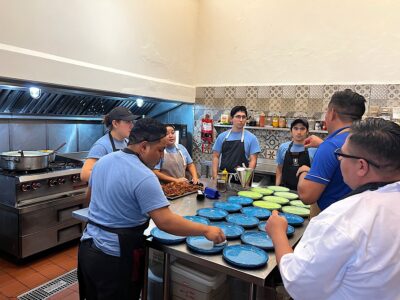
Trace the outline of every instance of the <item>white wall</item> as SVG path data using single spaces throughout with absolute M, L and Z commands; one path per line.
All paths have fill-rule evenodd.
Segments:
M 364 83 L 398 83 L 400 66 L 400 0 L 355 0 L 349 1 L 339 0 L 268 0 L 200 0 L 197 48 L 196 86 L 241 85 Z
M 198 12 L 198 0 L 170 0 L 166 1 L 150 0 L 70 0 L 66 1 L 56 0 L 1 0 L 0 37 L 0 76 L 105 90 L 191 102 L 194 101 L 194 81 L 195 43 Z

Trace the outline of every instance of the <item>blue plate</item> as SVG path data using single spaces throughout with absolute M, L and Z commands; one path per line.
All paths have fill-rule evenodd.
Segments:
M 214 222 L 216 223 L 211 223 L 212 226 L 216 226 L 222 229 L 227 239 L 235 239 L 240 237 L 244 232 L 245 231 L 243 227 L 233 223 L 225 222 Z
M 191 236 L 186 239 L 187 246 L 192 250 L 199 253 L 204 254 L 215 254 L 220 252 L 225 248 L 226 244 L 220 245 L 218 246 L 214 245 L 214 243 L 203 236 Z
M 200 224 L 209 225 L 210 223 L 210 222 L 207 218 L 199 216 L 184 216 L 184 218 L 193 222 L 202 223 Z
M 295 230 L 293 226 L 289 225 L 288 224 L 287 232 L 287 236 L 290 236 L 294 234 Z M 266 221 L 265 221 L 258 223 L 258 229 L 265 232 L 266 231 L 265 229 Z
M 242 242 L 246 244 L 252 245 L 266 250 L 273 249 L 273 245 L 272 240 L 268 235 L 266 232 L 258 231 L 248 231 L 250 232 L 245 232 L 241 237 Z
M 178 244 L 184 241 L 185 241 L 186 237 L 173 235 L 161 230 L 156 227 L 155 227 L 150 232 L 154 239 L 164 244 L 168 244 L 170 245 L 174 244 Z
M 252 204 L 253 203 L 253 199 L 245 197 L 239 196 L 230 196 L 229 198 L 228 196 L 227 202 L 239 204 L 243 206 L 247 206 Z
M 229 213 L 238 212 L 242 207 L 240 204 L 227 202 L 217 201 L 219 202 L 214 202 L 214 205 L 212 205 L 216 208 L 220 208 L 225 210 L 229 212 Z
M 231 214 L 226 217 L 226 219 L 227 221 L 241 226 L 245 228 L 250 228 L 255 227 L 258 225 L 259 221 L 259 219 L 255 217 L 246 215 L 244 214 Z
M 263 250 L 254 246 L 250 245 L 231 245 L 233 246 L 228 246 L 224 248 L 223 253 L 223 258 L 229 263 L 235 266 L 244 268 L 253 269 L 258 268 L 263 266 L 267 263 L 268 259 L 268 254 Z
M 228 214 L 229 213 L 225 210 L 218 208 L 203 208 L 198 210 L 197 211 L 197 215 L 208 218 L 210 220 L 221 220 L 225 218 Z
M 287 220 L 289 225 L 295 226 L 301 226 L 304 222 L 304 218 L 303 218 L 300 216 L 292 214 L 286 213 L 279 213 L 279 215 L 284 216 Z
M 241 209 L 241 212 L 246 215 L 256 217 L 259 219 L 267 219 L 271 214 L 271 213 L 268 209 L 259 207 L 245 207 Z

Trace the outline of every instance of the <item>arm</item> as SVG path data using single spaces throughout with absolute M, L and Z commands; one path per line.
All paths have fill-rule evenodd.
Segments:
M 297 172 L 299 180 L 298 184 L 297 189 L 299 196 L 299 197 L 303 202 L 305 204 L 311 204 L 316 203 L 322 194 L 326 187 L 326 185 L 308 180 L 304 178 L 307 174 L 310 169 L 308 166 L 301 166 L 298 170 L 298 172 Z
M 82 168 L 80 176 L 81 180 L 85 182 L 88 182 L 93 168 L 98 159 L 92 158 L 87 158 Z
M 267 222 L 266 229 L 267 233 L 271 238 L 273 242 L 276 258 L 278 266 L 282 257 L 282 256 L 289 253 L 293 253 L 293 250 L 289 243 L 286 233 L 287 227 L 287 222 L 285 218 L 278 215 L 278 211 L 274 210 L 271 215 Z
M 283 165 L 277 165 L 276 170 L 276 176 L 275 185 L 279 186 L 281 184 L 282 180 L 282 173 Z
M 323 141 L 320 137 L 313 135 L 312 135 L 305 139 L 304 143 L 304 147 L 307 148 L 313 147 L 314 148 L 318 148 L 319 146 Z
M 212 178 L 215 179 L 217 178 L 218 171 L 219 165 L 219 159 L 220 153 L 216 151 L 213 152 L 212 161 Z
M 258 153 L 250 155 L 249 168 L 255 169 L 255 168 L 257 164 Z
M 192 163 L 187 165 L 187 168 L 190 173 L 191 174 L 193 183 L 197 184 L 199 180 L 197 171 L 195 165 Z
M 160 180 L 166 182 L 178 182 L 187 181 L 187 179 L 185 178 L 176 178 L 168 175 L 159 170 L 155 170 L 155 168 L 153 171 L 155 174 L 159 179 Z
M 220 243 L 226 240 L 223 231 L 219 228 L 189 221 L 178 215 L 171 212 L 171 210 L 167 207 L 163 207 L 149 212 L 150 217 L 153 219 L 158 228 L 172 234 L 183 236 L 190 236 L 204 235 L 208 239 L 216 243 Z
M 85 204 L 86 205 L 88 206 L 90 202 L 91 196 L 91 189 L 89 186 L 86 191 Z

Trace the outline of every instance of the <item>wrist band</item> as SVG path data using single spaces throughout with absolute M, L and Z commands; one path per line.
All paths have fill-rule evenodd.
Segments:
M 297 178 L 300 178 L 300 175 L 303 173 L 308 173 L 308 171 L 302 171 L 298 174 Z

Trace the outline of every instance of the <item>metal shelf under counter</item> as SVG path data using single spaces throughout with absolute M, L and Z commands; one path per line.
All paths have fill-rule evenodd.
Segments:
M 288 128 L 277 128 L 270 126 L 258 127 L 260 126 L 245 126 L 244 128 L 248 130 L 264 130 L 283 131 L 290 131 L 290 129 Z M 218 124 L 214 124 L 214 127 L 219 128 L 230 128 L 233 126 L 231 125 L 226 125 Z M 328 134 L 328 131 L 322 130 L 310 130 L 311 133 L 317 133 L 324 134 Z

